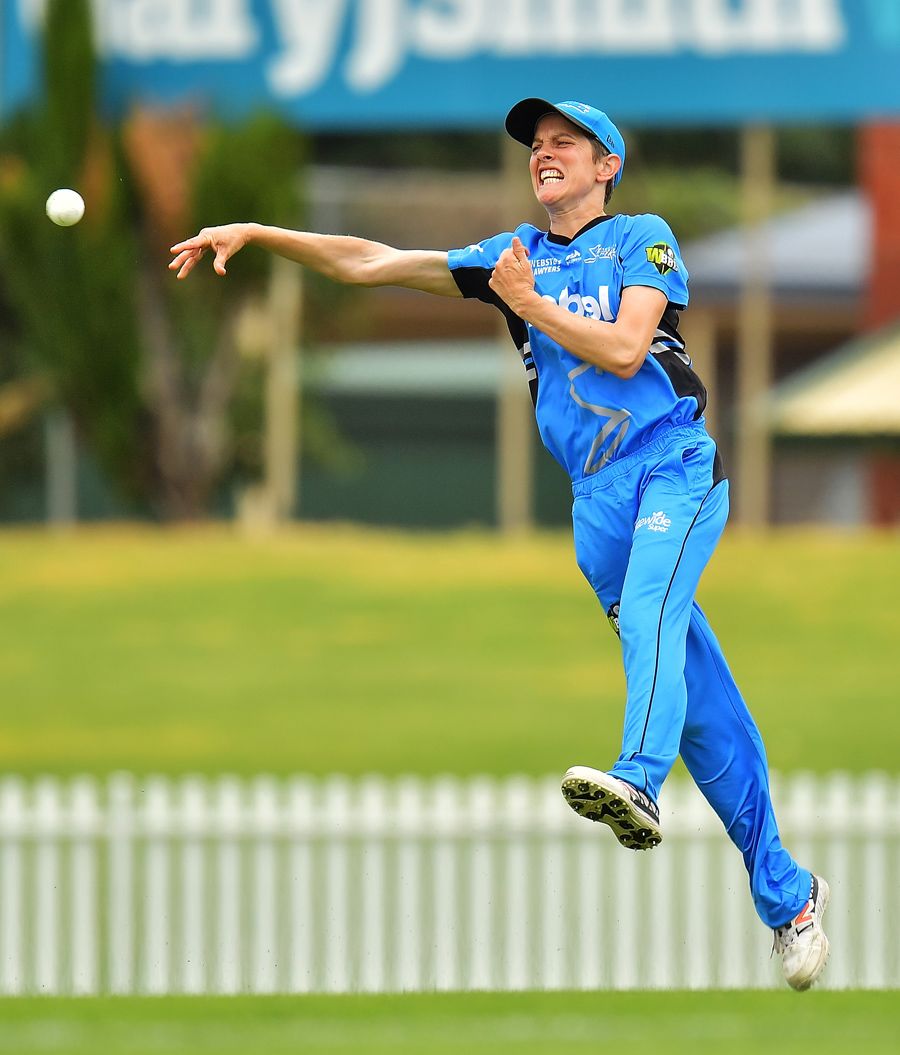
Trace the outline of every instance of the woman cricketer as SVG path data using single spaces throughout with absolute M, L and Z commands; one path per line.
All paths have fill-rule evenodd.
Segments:
M 508 134 L 529 148 L 533 191 L 549 217 L 547 231 L 528 224 L 451 252 L 401 250 L 365 239 L 298 232 L 248 222 L 208 228 L 173 247 L 170 268 L 184 279 L 208 250 L 216 273 L 225 276 L 227 260 L 246 245 L 259 246 L 344 283 L 372 286 L 396 285 L 448 297 L 474 297 L 498 307 L 521 354 L 543 444 L 572 477 L 574 544 L 579 565 L 620 637 L 627 685 L 622 752 L 607 772 L 576 765 L 563 778 L 562 793 L 576 813 L 609 826 L 624 847 L 648 850 L 662 840 L 657 803 L 664 782 L 678 754 L 742 853 L 757 914 L 773 932 L 787 982 L 796 989 L 809 989 L 825 967 L 829 946 L 820 921 L 830 895 L 825 881 L 798 865 L 781 844 L 770 796 L 765 748 L 708 622 L 695 600 L 698 582 L 728 519 L 728 486 L 714 442 L 704 428 L 705 388 L 693 370 L 678 329 L 679 313 L 688 305 L 687 272 L 671 229 L 658 215 L 607 215 L 609 197 L 621 178 L 625 157 L 624 139 L 605 113 L 583 102 L 530 99 L 517 103 L 505 118 Z

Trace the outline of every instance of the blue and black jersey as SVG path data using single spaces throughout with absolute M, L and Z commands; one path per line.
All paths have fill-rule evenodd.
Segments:
M 538 292 L 574 313 L 612 323 L 618 314 L 623 288 L 635 285 L 659 288 L 669 299 L 648 355 L 637 374 L 626 381 L 585 362 L 515 315 L 488 285 L 500 253 L 510 246 L 513 234 L 508 231 L 449 254 L 449 266 L 462 295 L 493 304 L 504 313 L 512 337 L 523 358 L 543 443 L 576 482 L 592 475 L 609 462 L 632 453 L 668 429 L 700 419 L 706 404 L 706 390 L 693 370 L 678 328 L 678 312 L 688 305 L 688 275 L 671 229 L 659 216 L 599 216 L 571 239 L 524 224 L 515 230 L 528 252 Z

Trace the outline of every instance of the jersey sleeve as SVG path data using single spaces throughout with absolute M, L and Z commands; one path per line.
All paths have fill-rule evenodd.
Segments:
M 623 267 L 623 288 L 630 286 L 649 286 L 665 293 L 670 304 L 677 308 L 685 308 L 688 303 L 688 273 L 681 256 L 675 237 L 668 224 L 659 216 L 649 214 L 634 217 L 620 250 Z
M 463 297 L 477 299 L 489 304 L 498 305 L 499 298 L 489 286 L 489 282 L 500 254 L 510 245 L 513 237 L 512 233 L 502 233 L 460 249 L 451 249 L 448 254 L 448 264 L 452 275 Z

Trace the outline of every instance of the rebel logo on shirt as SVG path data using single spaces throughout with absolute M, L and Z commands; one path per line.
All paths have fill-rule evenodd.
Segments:
M 646 253 L 647 259 L 657 270 L 662 275 L 666 275 L 673 271 L 678 271 L 678 264 L 673 248 L 666 243 L 660 242 L 646 248 Z

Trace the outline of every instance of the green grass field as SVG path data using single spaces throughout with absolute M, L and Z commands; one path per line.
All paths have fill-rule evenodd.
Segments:
M 132 528 L 83 529 L 68 535 L 10 530 L 0 535 L 0 673 L 4 702 L 0 718 L 0 767 L 12 772 L 208 772 L 557 772 L 577 762 L 604 766 L 619 752 L 623 686 L 618 643 L 574 562 L 567 533 L 545 534 L 507 544 L 490 533 L 403 534 L 321 525 L 253 542 L 224 527 L 174 531 Z M 828 535 L 805 531 L 760 537 L 730 536 L 723 541 L 701 587 L 701 598 L 763 731 L 774 769 L 897 769 L 900 536 Z
M 784 1055 L 845 1055 L 849 1049 L 872 1055 L 894 1055 L 900 1030 L 900 1004 L 896 993 L 852 992 L 795 994 L 789 992 L 635 993 L 438 994 L 386 997 L 200 998 L 69 1000 L 40 999 L 0 1002 L 0 1053 L 12 1055 L 263 1055 L 448 1055 L 459 1052 L 468 1055 L 560 1055 L 571 1051 L 594 1052 L 622 1050 L 673 1055 L 700 1055 L 707 1052 L 748 1055 L 771 1051 Z

